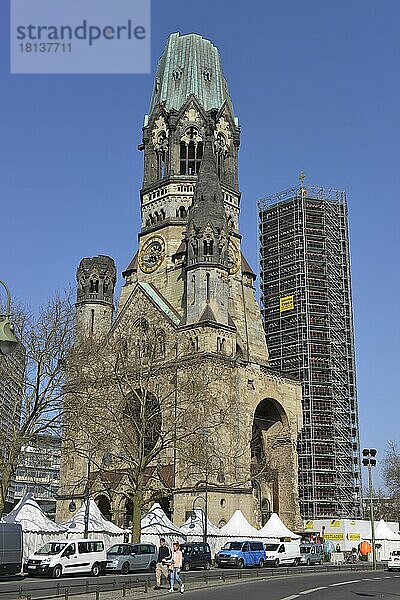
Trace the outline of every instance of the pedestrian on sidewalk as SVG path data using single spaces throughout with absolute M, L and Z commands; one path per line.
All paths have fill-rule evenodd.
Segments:
M 155 574 L 156 578 L 156 585 L 153 589 L 157 590 L 161 588 L 161 579 L 163 575 L 168 582 L 168 565 L 172 559 L 172 554 L 170 549 L 166 542 L 165 538 L 160 538 L 160 546 L 159 548 Z
M 183 561 L 183 557 L 181 549 L 180 551 L 180 546 L 178 542 L 173 543 L 172 562 L 170 567 L 171 571 L 170 578 L 170 587 L 169 592 L 174 592 L 174 585 L 175 581 L 179 584 L 180 588 L 179 589 L 180 593 L 184 593 L 184 584 L 180 576 L 180 572 L 182 567 Z

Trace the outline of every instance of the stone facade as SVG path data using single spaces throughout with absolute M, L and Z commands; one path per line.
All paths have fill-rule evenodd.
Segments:
M 225 523 L 239 507 L 251 523 L 259 526 L 272 510 L 278 511 L 289 527 L 301 527 L 297 491 L 297 437 L 302 426 L 301 384 L 268 368 L 268 352 L 254 286 L 255 276 L 242 254 L 239 226 L 240 193 L 238 188 L 238 162 L 237 159 L 241 132 L 234 112 L 217 50 L 210 42 L 197 35 L 171 35 L 159 63 L 149 115 L 146 115 L 140 149 L 144 152 L 144 182 L 141 190 L 141 231 L 139 235 L 139 248 L 123 275 L 125 279 L 113 325 L 123 329 L 144 315 L 149 323 L 156 323 L 165 337 L 165 369 L 184 379 L 193 369 L 211 383 L 199 406 L 192 406 L 195 411 L 225 411 L 227 415 L 220 427 L 199 439 L 198 446 L 206 457 L 202 469 L 191 467 L 191 455 L 178 448 L 173 462 L 172 451 L 165 451 L 165 466 L 174 469 L 173 478 L 163 506 L 172 512 L 173 520 L 180 525 L 192 509 L 196 495 L 208 493 L 209 518 L 217 524 Z M 98 278 L 107 277 L 109 294 L 114 282 L 113 267 L 104 257 L 83 260 L 78 271 L 78 280 L 83 279 L 78 302 L 78 330 L 81 334 L 96 333 L 92 312 L 101 311 L 97 322 L 101 330 L 111 320 L 112 297 L 99 299 L 99 306 L 85 291 L 93 265 L 101 258 L 104 264 Z M 87 466 L 82 458 L 63 470 L 65 499 L 60 504 L 59 515 L 66 516 L 69 494 L 80 477 L 84 478 Z M 122 522 L 121 495 L 109 491 L 110 510 L 116 521 Z M 114 487 L 123 491 L 124 477 L 122 472 Z M 165 376 L 165 386 L 171 385 L 171 377 Z M 186 400 L 178 394 L 178 406 Z M 170 354 L 175 351 L 176 361 Z

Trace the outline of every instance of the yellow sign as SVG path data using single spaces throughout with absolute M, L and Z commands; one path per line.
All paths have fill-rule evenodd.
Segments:
M 343 537 L 343 533 L 324 533 L 324 539 L 326 540 L 339 541 L 344 539 Z
M 351 533 L 347 534 L 347 536 L 350 541 L 360 541 L 360 533 Z
M 305 529 L 308 529 L 313 530 L 314 528 L 314 521 L 312 520 L 308 520 L 305 525 Z
M 337 528 L 341 526 L 341 521 L 339 520 L 335 520 L 335 519 L 330 521 L 330 527 L 335 528 Z
M 280 298 L 280 312 L 283 312 L 294 309 L 294 295 L 290 295 L 285 297 Z

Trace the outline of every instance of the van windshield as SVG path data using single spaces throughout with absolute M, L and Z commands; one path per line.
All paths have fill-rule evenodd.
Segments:
M 223 547 L 222 549 L 227 550 L 241 550 L 242 548 L 243 543 L 241 542 L 227 542 Z
M 67 543 L 53 542 L 47 542 L 42 548 L 35 552 L 36 555 L 56 555 L 58 554 L 66 547 Z
M 276 551 L 278 549 L 279 545 L 280 544 L 265 544 L 265 550 L 268 551 Z

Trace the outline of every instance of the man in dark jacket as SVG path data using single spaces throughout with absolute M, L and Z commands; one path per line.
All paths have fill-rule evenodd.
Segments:
M 170 549 L 166 543 L 165 538 L 160 538 L 160 546 L 159 548 L 155 575 L 156 573 L 156 585 L 154 589 L 161 589 L 161 580 L 162 574 L 168 580 L 168 561 L 172 561 L 172 554 Z

